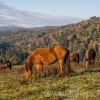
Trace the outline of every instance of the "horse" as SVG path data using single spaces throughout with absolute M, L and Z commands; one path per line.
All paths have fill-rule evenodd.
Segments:
M 92 47 L 91 49 L 87 49 L 85 53 L 85 56 L 86 60 L 85 58 L 86 62 L 86 68 L 94 67 L 93 66 L 95 60 L 96 54 L 96 53 L 94 49 Z
M 5 70 L 7 68 L 9 68 L 11 71 L 12 67 L 12 65 L 8 60 L 6 64 L 0 64 L 0 69 Z
M 64 46 L 59 45 L 57 46 L 45 48 L 38 48 L 33 51 L 32 52 L 28 57 L 25 63 L 25 68 L 24 66 L 25 74 L 26 79 L 30 77 L 31 75 L 32 77 L 32 66 L 35 64 L 37 71 L 40 72 L 41 75 L 43 75 L 43 65 L 50 65 L 58 61 L 60 66 L 60 72 L 62 76 L 64 70 L 65 72 L 65 73 L 68 77 L 69 75 L 70 69 L 70 65 L 69 61 L 70 63 L 69 56 L 69 50 L 68 48 Z
M 79 64 L 79 54 L 77 53 L 70 53 L 70 62 L 74 61 L 75 62 Z

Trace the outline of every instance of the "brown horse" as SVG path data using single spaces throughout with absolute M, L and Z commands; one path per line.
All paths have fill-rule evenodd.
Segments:
M 66 69 L 66 73 L 64 74 L 69 75 L 70 68 L 70 64 L 69 61 L 70 63 L 69 56 L 69 50 L 64 46 L 59 46 L 61 45 L 53 47 L 47 48 L 38 48 L 33 51 L 29 56 L 26 61 L 25 66 L 25 74 L 26 78 L 27 78 L 32 75 L 32 67 L 34 63 L 36 65 L 36 69 L 41 73 L 42 76 L 43 74 L 43 65 L 50 65 L 56 62 L 57 61 L 59 62 L 60 66 L 60 72 L 62 75 L 64 70 L 65 71 Z M 65 70 L 62 69 L 65 68 Z
M 0 69 L 5 70 L 7 68 L 9 68 L 11 71 L 12 67 L 12 64 L 9 62 L 5 63 L 7 64 L 0 64 Z
M 91 48 L 92 49 L 87 49 L 85 54 L 86 60 L 86 68 L 94 67 L 93 66 L 95 60 L 96 54 L 95 50 Z
M 79 63 L 79 54 L 77 53 L 70 53 L 70 62 L 72 61 L 76 61 L 74 62 Z

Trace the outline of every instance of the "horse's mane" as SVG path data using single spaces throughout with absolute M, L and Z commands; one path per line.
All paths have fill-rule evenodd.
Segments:
M 27 62 L 26 60 L 25 64 L 25 68 L 26 72 L 28 71 Z

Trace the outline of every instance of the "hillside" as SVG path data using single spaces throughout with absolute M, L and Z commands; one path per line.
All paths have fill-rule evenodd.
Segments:
M 94 17 L 96 16 L 92 17 L 88 20 L 85 20 L 81 22 L 75 24 L 71 24 L 62 26 L 54 27 L 48 27 L 38 30 L 28 30 L 13 31 L 15 32 L 9 31 L 6 32 L 0 31 L 0 58 L 4 60 L 2 61 L 5 61 L 5 59 L 10 59 L 13 63 L 14 64 L 20 64 L 24 62 L 30 52 L 34 50 L 35 48 L 42 47 L 49 47 L 57 45 L 63 45 L 68 47 L 71 53 L 72 52 L 78 52 L 80 55 L 80 61 L 84 60 L 84 54 L 86 49 L 89 48 L 93 47 L 96 51 L 97 55 L 97 60 L 100 60 L 100 24 L 100 17 Z

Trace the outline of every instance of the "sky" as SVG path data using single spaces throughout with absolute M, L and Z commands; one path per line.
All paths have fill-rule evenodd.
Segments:
M 14 8 L 15 9 L 26 11 L 35 12 L 51 15 L 56 16 L 68 16 L 72 17 L 85 18 L 89 18 L 95 16 L 100 17 L 100 0 L 0 0 L 3 4 Z

